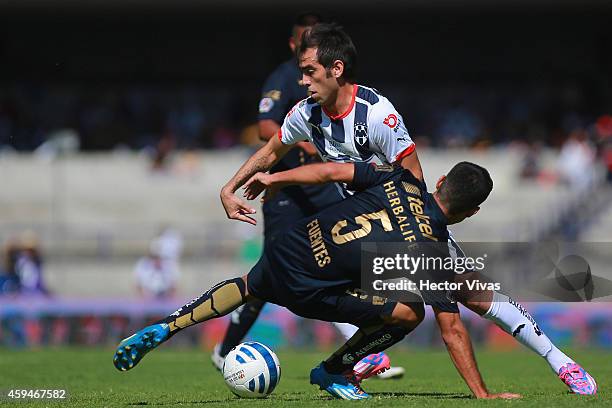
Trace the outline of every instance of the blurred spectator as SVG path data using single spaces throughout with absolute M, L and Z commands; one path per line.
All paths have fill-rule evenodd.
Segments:
M 149 254 L 139 259 L 134 270 L 137 288 L 140 295 L 145 298 L 154 298 L 158 299 L 172 297 L 176 290 L 176 284 L 179 277 L 178 260 L 182 247 L 182 239 L 175 233 L 170 230 L 166 230 L 167 232 L 162 233 L 159 237 L 153 240 L 150 245 Z
M 165 132 L 162 136 L 158 142 L 152 155 L 152 170 L 158 172 L 165 171 L 167 168 L 170 154 L 176 145 L 176 141 L 174 135 L 170 132 Z
M 38 239 L 32 232 L 23 233 L 20 243 L 19 253 L 16 260 L 15 269 L 20 281 L 20 290 L 21 294 L 30 294 L 47 295 L 48 292 L 43 280 L 43 262 Z
M 607 179 L 609 183 L 612 183 L 612 115 L 603 115 L 596 120 L 595 129 L 598 139 L 598 145 L 600 146 L 601 158 L 607 170 Z
M 20 289 L 20 282 L 15 267 L 16 261 L 19 254 L 19 244 L 17 240 L 13 239 L 9 239 L 4 248 L 4 264 L 2 269 L 0 269 L 0 296 L 11 294 L 18 294 Z
M 10 293 L 24 295 L 48 295 L 49 293 L 43 281 L 43 262 L 38 239 L 34 233 L 30 232 L 26 232 L 16 240 L 9 240 L 6 246 L 5 253 L 5 270 L 0 279 L 0 293 Z
M 146 256 L 141 258 L 137 263 L 134 270 L 137 288 L 140 295 L 145 298 L 164 298 L 174 296 L 176 282 L 178 277 L 176 269 L 169 263 L 161 258 L 152 247 L 151 252 Z
M 568 138 L 563 145 L 558 160 L 558 169 L 562 180 L 569 184 L 573 189 L 580 190 L 589 188 L 593 184 L 595 173 L 595 149 L 588 139 L 588 134 L 585 129 L 579 128 L 571 132 Z
M 158 247 L 159 254 L 163 259 L 176 262 L 178 264 L 182 252 L 183 244 L 183 239 L 180 232 L 170 227 L 163 227 L 160 233 L 152 242 Z
M 521 178 L 530 180 L 537 179 L 540 174 L 541 168 L 540 161 L 541 145 L 537 143 L 529 143 L 525 145 L 525 153 L 522 160 L 520 175 Z

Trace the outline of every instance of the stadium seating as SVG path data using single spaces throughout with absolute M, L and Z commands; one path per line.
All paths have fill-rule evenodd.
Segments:
M 248 156 L 249 150 L 237 149 L 202 153 L 195 156 L 178 153 L 164 172 L 151 172 L 148 156 L 124 153 L 77 155 L 48 160 L 28 155 L 5 155 L 0 158 L 0 171 L 7 180 L 19 180 L 19 183 L 5 183 L 0 193 L 0 239 L 4 240 L 22 230 L 33 230 L 40 236 L 47 261 L 49 284 L 54 289 L 71 295 L 98 293 L 128 294 L 132 289 L 129 285 L 117 290 L 113 279 L 130 272 L 137 257 L 146 253 L 150 239 L 166 224 L 181 230 L 185 239 L 185 255 L 182 268 L 183 272 L 179 292 L 188 295 L 222 277 L 247 271 L 247 266 L 236 261 L 244 240 L 260 238 L 261 228 L 227 221 L 218 197 L 220 188 Z M 523 180 L 518 177 L 523 155 L 517 150 L 500 148 L 486 151 L 446 150 L 420 150 L 419 154 L 430 190 L 434 188 L 437 177 L 449 170 L 452 164 L 464 160 L 473 161 L 489 169 L 494 180 L 494 192 L 477 216 L 452 228 L 456 239 L 466 241 L 529 241 L 559 219 L 578 194 L 558 184 L 544 184 Z M 541 162 L 544 169 L 554 169 L 556 156 L 552 150 L 542 153 Z

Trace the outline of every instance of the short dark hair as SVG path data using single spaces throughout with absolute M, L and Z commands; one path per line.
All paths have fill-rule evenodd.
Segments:
M 311 27 L 318 23 L 322 20 L 320 15 L 316 13 L 310 12 L 306 12 L 298 15 L 295 20 L 293 26 L 296 27 Z
M 331 68 L 334 61 L 339 60 L 344 63 L 344 70 L 343 77 L 348 80 L 354 80 L 356 74 L 357 52 L 355 47 L 351 39 L 340 25 L 333 23 L 319 23 L 303 33 L 302 41 L 297 53 L 299 55 L 303 54 L 308 48 L 317 48 L 317 61 L 327 69 Z
M 438 190 L 439 197 L 447 207 L 448 212 L 452 214 L 456 214 L 477 208 L 483 202 L 484 202 L 492 190 L 493 186 L 493 182 L 488 171 L 484 168 L 471 162 L 460 162 L 453 167 L 448 174 Z

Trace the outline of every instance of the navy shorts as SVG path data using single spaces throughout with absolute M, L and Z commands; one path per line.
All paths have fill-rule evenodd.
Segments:
M 330 286 L 328 281 L 318 286 L 314 280 L 309 290 L 305 290 L 302 282 L 300 294 L 293 292 L 290 285 L 277 279 L 273 282 L 271 281 L 272 275 L 266 271 L 271 266 L 266 257 L 262 256 L 258 263 L 250 271 L 247 282 L 249 294 L 260 300 L 277 304 L 287 308 L 294 313 L 305 318 L 334 322 L 350 323 L 358 327 L 363 327 L 383 323 L 383 316 L 390 316 L 397 302 L 384 298 L 357 292 L 344 285 Z

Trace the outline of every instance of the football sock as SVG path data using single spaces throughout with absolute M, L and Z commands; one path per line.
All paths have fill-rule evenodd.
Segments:
M 521 343 L 546 359 L 554 372 L 558 373 L 559 369 L 566 364 L 574 361 L 558 349 L 541 330 L 535 321 L 522 305 L 507 296 L 495 291 L 493 297 L 489 310 L 482 316 L 495 323 L 495 324 L 514 337 Z
M 350 339 L 359 329 L 355 326 L 351 324 L 347 323 L 345 323 L 333 322 L 332 324 L 337 328 L 345 339 L 346 340 Z
M 226 315 L 245 302 L 246 286 L 242 278 L 235 278 L 218 283 L 214 286 L 195 299 L 183 306 L 167 317 L 156 323 L 165 323 L 169 324 L 170 336 L 185 328 L 210 319 Z
M 332 374 L 340 374 L 352 369 L 354 365 L 367 355 L 377 353 L 386 349 L 392 345 L 402 340 L 412 330 L 396 325 L 378 325 L 365 328 L 361 328 L 341 347 L 328 358 L 323 364 L 326 371 Z
M 224 358 L 230 350 L 238 345 L 246 335 L 255 322 L 266 302 L 259 300 L 253 300 L 246 303 L 232 312 L 231 319 L 222 344 L 221 345 L 219 353 Z

